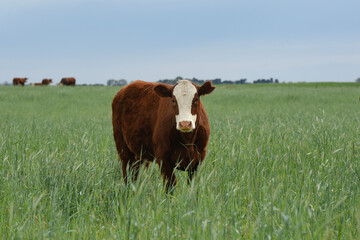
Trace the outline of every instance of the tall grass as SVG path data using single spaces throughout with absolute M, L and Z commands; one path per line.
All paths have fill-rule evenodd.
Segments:
M 357 239 L 360 232 L 360 172 L 359 155 L 360 149 L 359 84 L 276 84 L 264 85 L 219 86 L 211 95 L 202 97 L 211 123 L 211 136 L 208 148 L 208 154 L 191 185 L 187 185 L 185 173 L 177 171 L 178 184 L 172 198 L 165 194 L 159 169 L 154 163 L 147 170 L 141 169 L 140 180 L 125 187 L 122 177 L 112 136 L 111 113 L 111 100 L 119 89 L 115 87 L 58 87 L 36 88 L 0 87 L 0 239 L 212 239 Z

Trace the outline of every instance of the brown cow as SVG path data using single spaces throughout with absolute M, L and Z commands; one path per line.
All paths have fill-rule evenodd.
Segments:
M 32 86 L 46 86 L 50 84 L 51 82 L 52 84 L 52 79 L 43 79 L 41 83 L 32 83 Z
M 20 85 L 24 86 L 24 85 L 28 78 L 19 78 L 15 77 L 14 79 L 13 77 L 13 85 Z
M 134 179 L 136 180 L 139 168 L 142 163 L 146 163 L 155 159 L 160 167 L 166 187 L 167 191 L 171 190 L 176 184 L 175 169 L 188 171 L 189 180 L 191 180 L 200 162 L 205 158 L 208 141 L 210 133 L 210 129 L 206 111 L 199 97 L 203 95 L 211 93 L 215 88 L 210 82 L 206 82 L 200 87 L 187 80 L 180 80 L 173 86 L 157 83 L 152 83 L 140 81 L 136 81 L 121 89 L 114 98 L 112 104 L 112 113 L 113 133 L 119 158 L 122 164 L 123 177 L 127 185 L 127 164 L 134 175 Z
M 65 77 L 67 78 L 62 78 L 60 82 L 60 85 L 75 86 L 76 82 L 76 79 L 73 77 Z
M 46 86 L 52 83 L 52 79 L 43 79 L 42 81 L 42 85 L 45 85 Z

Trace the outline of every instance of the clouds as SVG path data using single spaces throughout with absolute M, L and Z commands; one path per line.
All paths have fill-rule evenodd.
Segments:
M 344 79 L 352 79 L 358 62 L 360 33 L 357 29 L 360 23 L 360 18 L 356 12 L 360 4 L 356 1 L 334 1 L 330 3 L 323 1 L 237 1 L 233 0 L 221 1 L 167 1 L 163 0 L 149 1 L 138 0 L 134 1 L 85 1 L 81 0 L 51 1 L 34 0 L 26 1 L 6 1 L 2 5 L 0 19 L 0 54 L 0 63 L 8 70 L 0 72 L 0 82 L 10 77 L 18 71 L 37 76 L 46 70 L 49 74 L 60 75 L 64 72 L 70 72 L 66 75 L 78 75 L 86 81 L 96 81 L 103 76 L 104 83 L 109 78 L 125 78 L 131 80 L 141 78 L 154 81 L 162 78 L 180 75 L 207 78 L 220 77 L 230 79 L 244 77 L 250 79 L 260 77 L 277 77 L 286 79 L 305 79 L 295 77 L 307 72 L 307 79 L 316 80 L 321 72 L 330 80 L 335 70 L 343 73 Z

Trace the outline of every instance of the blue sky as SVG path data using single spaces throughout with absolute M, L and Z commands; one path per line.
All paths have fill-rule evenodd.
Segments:
M 275 0 L 271 1 L 259 0 L 248 1 L 238 0 L 117 0 L 61 0 L 2 0 L 0 4 L 0 82 L 11 81 L 13 77 L 28 77 L 30 82 L 39 82 L 43 78 L 53 78 L 55 83 L 60 81 L 61 77 L 72 76 L 76 77 L 79 83 L 105 83 L 109 79 L 124 79 L 131 81 L 139 79 L 150 81 L 181 76 L 189 78 L 235 80 L 247 78 L 249 82 L 261 78 L 278 78 L 280 82 L 312 82 L 316 81 L 353 82 L 360 76 L 360 0 L 308 0 L 296 1 Z

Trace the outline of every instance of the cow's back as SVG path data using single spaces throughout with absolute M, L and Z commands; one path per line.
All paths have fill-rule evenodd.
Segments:
M 65 77 L 61 79 L 60 84 L 66 85 L 70 85 L 75 86 L 76 83 L 76 79 L 73 77 Z
M 113 99 L 112 106 L 113 115 L 112 117 L 115 142 L 124 140 L 128 148 L 133 152 L 138 154 L 141 152 L 153 155 L 153 147 L 152 139 L 153 131 L 156 121 L 157 115 L 157 111 L 159 104 L 159 96 L 152 90 L 158 84 L 140 81 L 136 81 L 126 86 L 119 91 Z
M 17 78 L 13 78 L 13 85 L 20 85 L 24 86 L 24 85 L 27 80 L 27 78 L 19 78 L 15 77 Z

